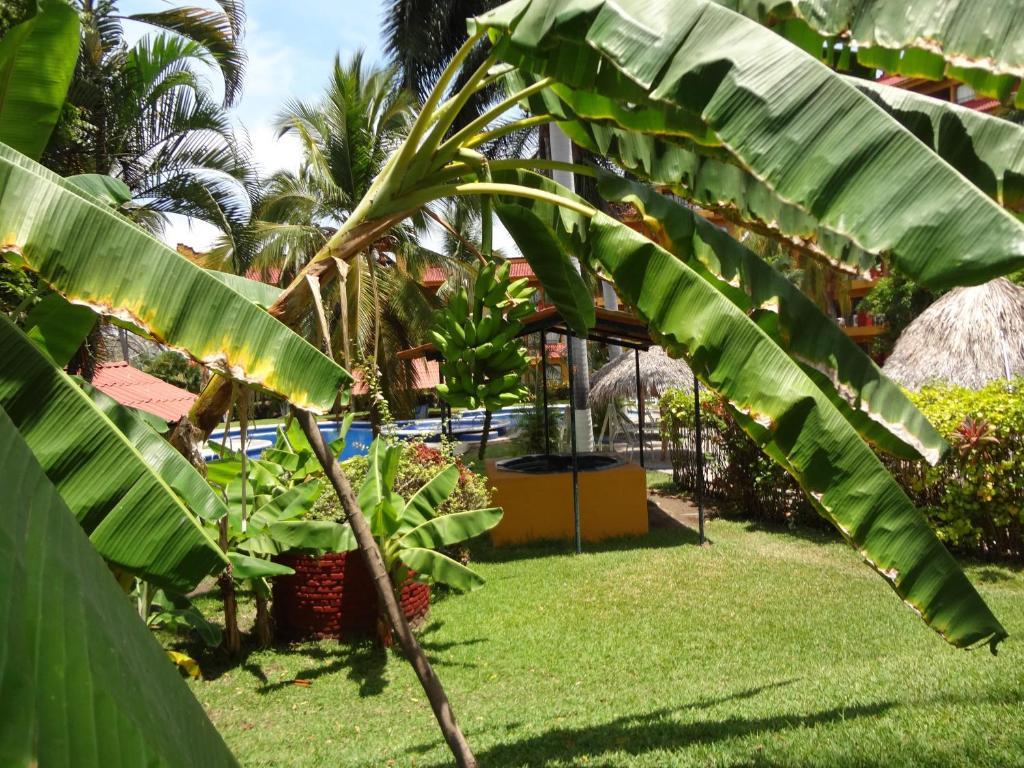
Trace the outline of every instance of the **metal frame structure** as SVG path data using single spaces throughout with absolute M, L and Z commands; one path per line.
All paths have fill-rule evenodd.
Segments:
M 539 333 L 541 358 L 541 379 L 544 414 L 545 454 L 550 456 L 550 430 L 548 403 L 546 334 L 557 333 L 567 338 L 570 434 L 570 444 L 572 463 L 573 507 L 576 553 L 582 553 L 581 518 L 579 499 L 579 472 L 575 422 L 576 405 L 574 395 L 575 362 L 572 347 L 572 339 L 577 337 L 555 307 L 547 307 L 527 316 L 523 321 L 523 328 L 518 337 Z M 605 343 L 634 351 L 640 444 L 640 465 L 645 468 L 644 440 L 645 418 L 645 406 L 640 377 L 639 352 L 648 350 L 654 344 L 645 323 L 634 315 L 625 312 L 595 308 L 596 322 L 584 340 Z M 700 543 L 705 544 L 704 523 L 704 470 L 699 385 L 695 375 L 695 390 L 696 448 L 699 469 L 697 491 Z M 442 356 L 433 344 L 429 343 L 398 352 L 397 357 L 402 360 L 411 360 L 423 357 L 433 360 L 441 360 Z M 452 433 L 451 407 L 442 403 L 442 432 L 444 428 L 446 413 L 449 437 Z

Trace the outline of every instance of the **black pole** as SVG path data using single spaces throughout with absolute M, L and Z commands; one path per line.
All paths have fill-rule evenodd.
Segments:
M 700 406 L 699 381 L 694 373 L 695 419 L 695 437 L 697 457 L 697 486 L 696 491 L 698 507 L 699 537 L 699 544 L 704 545 L 706 541 L 705 532 L 704 487 L 704 463 Z
M 581 553 L 581 522 L 579 500 L 578 465 L 575 406 L 574 386 L 574 363 L 572 349 L 572 337 L 570 333 L 567 337 L 568 370 L 569 382 L 569 399 L 571 446 L 572 476 L 575 543 L 577 554 Z
M 550 455 L 550 439 L 548 405 L 547 366 L 546 344 L 545 341 L 546 332 L 541 329 L 540 334 L 541 358 L 541 382 L 543 397 L 544 423 L 544 437 L 545 455 Z
M 440 432 L 443 438 L 446 434 L 450 440 L 452 438 L 451 432 L 450 406 L 443 398 L 439 398 L 440 408 Z M 443 373 L 440 369 L 440 362 L 439 365 L 439 383 L 445 384 L 445 377 Z
M 638 409 L 640 463 L 641 467 L 645 469 L 645 454 L 644 441 L 645 419 L 645 408 L 644 397 L 641 386 L 639 349 L 635 349 L 635 366 Z

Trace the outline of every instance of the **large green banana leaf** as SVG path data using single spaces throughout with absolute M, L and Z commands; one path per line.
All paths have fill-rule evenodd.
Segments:
M 97 322 L 97 315 L 88 308 L 69 303 L 60 294 L 50 293 L 31 309 L 25 321 L 24 328 L 28 336 L 53 359 L 58 366 L 63 367 L 69 363 Z
M 0 41 L 0 141 L 35 159 L 40 157 L 59 118 L 78 58 L 80 25 L 77 12 L 64 0 L 32 0 L 26 4 L 34 10 L 29 17 L 9 30 Z
M 924 285 L 934 287 L 979 283 L 1024 265 L 1024 227 L 929 150 L 874 103 L 816 59 L 757 23 L 707 0 L 666 3 L 654 0 L 578 0 L 569 4 L 549 0 L 514 0 L 478 18 L 474 24 L 488 29 L 499 57 L 532 75 L 555 78 L 552 90 L 581 120 L 657 137 L 708 157 L 732 163 L 762 181 L 781 202 L 812 217 L 818 225 L 817 239 L 831 257 L 865 270 L 877 255 L 888 255 L 897 268 Z M 857 250 L 847 254 L 845 244 L 855 245 Z
M 866 440 L 895 455 L 937 463 L 947 448 L 945 441 L 903 393 L 840 327 L 826 315 L 788 279 L 726 233 L 685 206 L 655 192 L 649 187 L 606 173 L 599 176 L 599 192 L 606 200 L 633 203 L 644 216 L 645 223 L 654 231 L 656 241 L 724 294 L 732 303 L 754 319 L 790 357 L 796 361 Z
M 204 576 L 221 570 L 227 563 L 222 553 L 170 487 L 149 466 L 141 454 L 73 380 L 64 373 L 5 317 L 0 316 L 0 357 L 4 362 L 4 374 L 0 379 L 0 403 L 101 555 L 117 567 L 179 592 L 191 591 Z
M 813 257 L 825 259 L 844 269 L 844 264 L 860 265 L 854 272 L 874 264 L 877 258 L 848 240 L 824 229 L 815 217 L 782 201 L 766 184 L 739 167 L 712 157 L 706 157 L 660 138 L 580 119 L 551 90 L 532 96 L 530 106 L 533 112 L 555 114 L 562 120 L 561 125 L 577 144 L 611 159 L 628 171 L 670 190 L 745 227 L 778 240 Z M 987 195 L 1006 208 L 1019 212 L 1024 206 L 1024 126 L 918 94 L 849 77 L 849 81 Z
M 613 275 L 617 289 L 660 334 L 670 350 L 685 353 L 697 373 L 746 417 L 745 430 L 798 480 L 820 513 L 834 524 L 905 601 L 948 641 L 960 648 L 987 641 L 993 649 L 1007 634 L 930 527 L 880 461 L 809 377 L 788 358 L 758 325 L 682 262 L 646 238 L 603 214 L 597 214 L 590 226 L 591 256 Z
M 0 253 L 31 268 L 69 300 L 138 326 L 162 343 L 187 351 L 196 360 L 228 375 L 265 388 L 290 400 L 294 405 L 322 413 L 333 405 L 339 389 L 351 381 L 349 374 L 261 308 L 76 188 L 8 147 L 0 146 Z
M 949 642 L 961 648 L 988 640 L 993 649 L 1006 633 L 929 526 L 839 408 L 840 403 L 823 392 L 820 379 L 816 381 L 779 346 L 768 331 L 784 336 L 778 317 L 762 328 L 763 314 L 747 315 L 754 300 L 724 289 L 722 276 L 751 265 L 721 243 L 701 245 L 699 256 L 686 252 L 683 221 L 675 217 L 664 230 L 680 250 L 679 258 L 618 221 L 599 213 L 591 219 L 577 212 L 556 209 L 550 202 L 524 202 L 537 216 L 539 226 L 548 226 L 565 248 L 605 270 L 614 280 L 618 293 L 645 319 L 669 352 L 684 356 L 702 379 L 729 400 L 742 416 L 740 422 L 761 447 L 793 474 L 823 517 L 832 522 L 897 593 Z M 540 176 L 520 174 L 538 185 L 554 185 Z M 781 308 L 791 299 L 779 295 L 779 316 L 793 310 Z M 713 257 L 722 259 L 717 276 L 709 266 Z M 766 298 L 772 293 L 770 287 L 753 295 Z M 903 415 L 912 423 L 913 411 Z M 694 231 L 695 240 L 706 233 Z
M 937 80 L 948 76 L 972 85 L 980 93 L 1005 100 L 1024 75 L 1024 4 L 1019 0 L 932 0 L 914 3 L 881 0 L 715 0 L 723 5 L 768 25 L 816 55 L 830 60 L 853 55 L 862 66 L 894 73 Z M 1018 93 L 1017 104 L 1024 105 L 1024 94 Z
M 152 765 L 188 768 L 237 765 L 231 754 L 163 650 L 134 612 L 112 575 L 79 526 L 5 411 L 0 407 L 0 512 L 4 523 L 0 530 L 0 765 L 93 768 Z
M 894 455 L 937 462 L 948 446 L 902 391 L 883 374 L 867 355 L 806 297 L 791 282 L 743 246 L 686 207 L 652 191 L 649 187 L 599 172 L 599 191 L 606 200 L 634 203 L 645 216 L 645 223 L 663 246 L 685 262 L 738 307 L 756 319 L 777 344 L 812 377 L 865 440 Z M 540 217 L 533 220 L 534 234 L 519 245 L 536 249 L 542 228 L 558 239 L 561 250 L 587 255 L 587 219 L 576 212 L 533 200 L 508 198 L 510 203 L 529 208 Z M 544 176 L 521 171 L 495 171 L 494 179 L 573 199 L 572 193 Z
M 849 77 L 849 82 L 891 115 L 927 146 L 1002 206 L 1018 213 L 1024 211 L 1024 126 L 1011 121 L 910 91 Z
M 93 403 L 135 447 L 151 469 L 176 493 L 192 512 L 207 521 L 216 521 L 228 513 L 227 507 L 193 465 L 164 438 L 154 430 L 138 412 L 123 406 L 99 390 L 83 382 L 81 386 Z

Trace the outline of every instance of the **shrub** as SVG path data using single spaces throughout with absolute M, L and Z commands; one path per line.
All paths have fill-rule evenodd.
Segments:
M 807 501 L 795 479 L 764 454 L 735 422 L 721 396 L 703 389 L 701 403 L 705 490 L 707 494 L 718 498 L 722 511 L 743 517 L 772 523 L 799 524 L 822 524 L 821 519 Z M 696 449 L 693 393 L 677 389 L 667 390 L 659 402 L 663 439 L 668 443 L 675 483 L 693 491 L 697 486 L 698 469 Z
M 1024 554 L 1022 535 L 1022 513 L 1024 502 L 1024 380 L 1017 380 L 1012 386 L 1003 381 L 993 383 L 978 391 L 949 386 L 930 386 L 910 395 L 911 399 L 951 445 L 948 455 L 937 467 L 930 467 L 922 463 L 886 460 L 911 497 L 929 515 L 940 537 L 952 547 L 988 557 L 1023 558 Z
M 489 507 L 491 502 L 491 490 L 487 485 L 486 478 L 471 471 L 453 452 L 451 443 L 442 443 L 439 449 L 417 440 L 402 443 L 403 450 L 396 477 L 394 489 L 403 498 L 408 499 L 427 482 L 434 477 L 441 468 L 453 463 L 458 467 L 460 475 L 458 483 L 453 493 L 438 507 L 440 514 L 449 514 Z M 335 492 L 330 491 L 323 494 L 313 507 L 309 517 L 315 519 L 338 521 L 345 519 Z M 344 461 L 341 465 L 354 489 L 361 488 L 367 474 L 368 460 L 366 456 L 357 456 Z
M 1024 378 L 1011 384 L 996 382 L 978 391 L 948 386 L 931 386 L 908 396 L 952 446 L 946 458 L 937 466 L 881 456 L 905 491 L 928 516 L 940 538 L 955 550 L 987 557 L 1024 559 Z M 718 497 L 724 510 L 745 518 L 779 523 L 824 524 L 790 475 L 769 459 L 735 423 L 721 398 L 712 395 L 702 399 L 706 487 L 709 494 Z M 693 395 L 679 390 L 669 390 L 660 401 L 663 437 L 668 443 L 676 481 L 686 488 L 695 489 L 697 468 L 693 437 Z

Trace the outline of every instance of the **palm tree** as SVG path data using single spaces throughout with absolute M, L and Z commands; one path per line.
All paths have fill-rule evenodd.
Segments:
M 366 66 L 362 52 L 355 53 L 345 64 L 336 56 L 331 76 L 322 98 L 316 102 L 290 101 L 276 118 L 278 136 L 293 135 L 299 139 L 303 152 L 302 166 L 297 172 L 281 171 L 271 176 L 264 188 L 251 230 L 255 245 L 251 267 L 265 278 L 285 285 L 317 253 L 354 210 L 405 135 L 414 115 L 414 98 L 398 85 L 395 68 Z M 411 366 L 381 352 L 419 344 L 429 327 L 433 300 L 417 283 L 423 269 L 440 258 L 419 246 L 416 228 L 413 224 L 393 228 L 374 240 L 350 266 L 343 289 L 324 302 L 324 325 L 330 329 L 329 347 L 342 359 L 379 373 L 379 382 L 387 400 L 401 411 L 408 411 L 413 384 Z M 316 322 L 310 321 L 310 331 L 322 334 Z
M 82 23 L 81 51 L 63 115 L 41 161 L 62 175 L 90 173 L 114 176 L 125 183 L 133 195 L 132 219 L 152 230 L 160 230 L 171 212 L 201 219 L 229 234 L 249 218 L 249 197 L 255 190 L 255 174 L 245 141 L 239 140 L 224 105 L 232 103 L 240 91 L 245 60 L 240 43 L 244 15 L 241 2 L 221 2 L 221 13 L 186 7 L 122 18 L 113 2 L 82 0 L 76 4 Z M 124 38 L 122 19 L 141 21 L 170 31 L 149 34 L 129 47 Z M 216 66 L 223 75 L 224 102 L 217 100 L 198 69 L 208 65 Z

